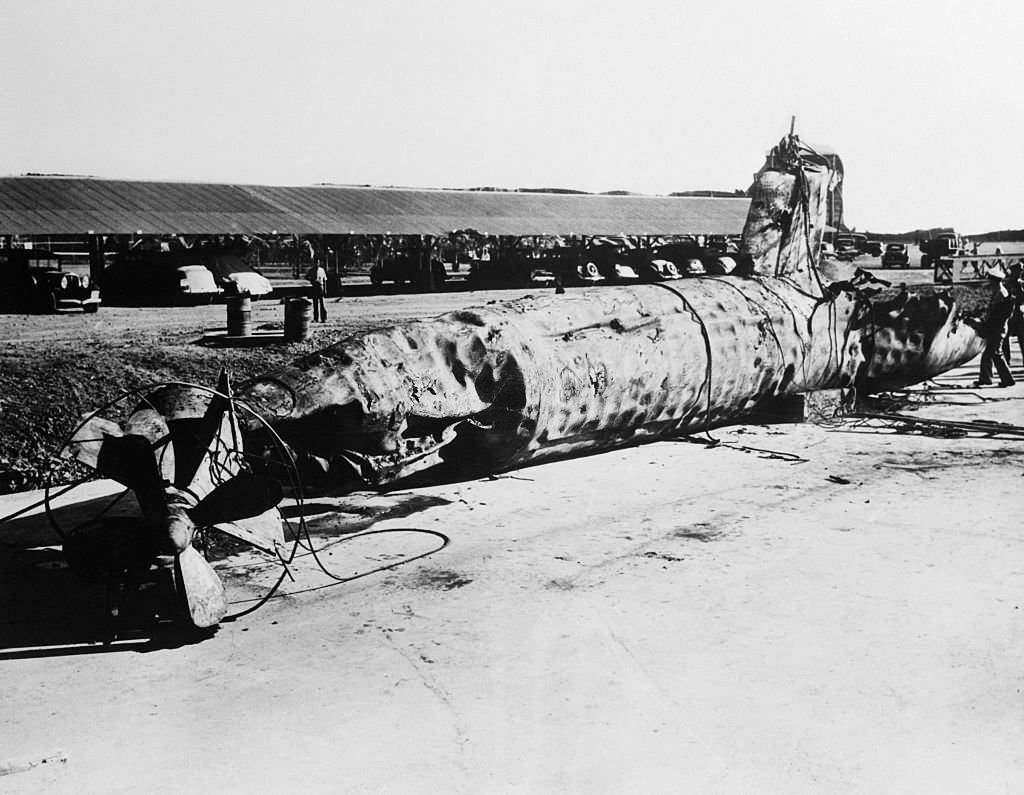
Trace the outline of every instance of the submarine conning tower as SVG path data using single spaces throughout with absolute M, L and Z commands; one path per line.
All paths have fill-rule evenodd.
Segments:
M 741 251 L 750 257 L 753 275 L 786 279 L 805 292 L 815 296 L 823 295 L 818 266 L 821 244 L 832 203 L 829 198 L 837 191 L 843 176 L 841 164 L 838 158 L 804 143 L 794 134 L 789 134 L 771 149 L 762 168 L 755 174 L 750 207 L 742 236 Z

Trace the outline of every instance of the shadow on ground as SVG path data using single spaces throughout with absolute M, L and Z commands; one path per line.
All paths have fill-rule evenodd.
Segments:
M 199 631 L 180 621 L 181 607 L 173 584 L 171 558 L 159 558 L 132 599 L 121 606 L 116 620 L 111 614 L 111 605 L 117 601 L 104 582 L 84 582 L 68 568 L 61 549 L 61 537 L 43 512 L 11 519 L 0 526 L 0 660 L 97 654 L 131 651 L 144 652 L 185 646 L 208 638 L 217 630 Z M 383 496 L 364 494 L 305 503 L 302 509 L 295 505 L 283 506 L 281 511 L 294 533 L 302 529 L 300 519 L 305 518 L 305 530 L 314 541 L 360 533 L 382 520 L 400 518 L 449 502 L 426 494 L 400 493 Z M 64 533 L 95 516 L 131 515 L 138 510 L 131 495 L 121 496 L 115 494 L 56 507 L 51 511 L 54 522 Z M 218 562 L 252 551 L 234 541 L 216 546 Z

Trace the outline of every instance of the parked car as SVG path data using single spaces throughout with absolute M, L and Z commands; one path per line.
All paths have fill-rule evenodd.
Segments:
M 633 252 L 630 261 L 633 268 L 636 272 L 640 281 L 647 282 L 655 282 L 676 280 L 683 277 L 675 263 L 667 259 L 656 256 L 649 250 L 641 249 Z
M 530 286 L 539 286 L 544 287 L 556 285 L 556 278 L 554 274 L 547 270 L 542 268 L 530 268 L 528 278 Z
M 708 235 L 705 241 L 705 248 L 710 251 L 719 254 L 730 255 L 739 253 L 739 241 L 736 236 L 718 235 Z
M 639 277 L 637 271 L 630 265 L 628 252 L 613 245 L 597 245 L 586 249 L 581 255 L 581 260 L 587 264 L 591 263 L 595 265 L 599 273 L 607 282 L 620 284 L 625 283 L 636 282 Z
M 174 305 L 212 303 L 222 292 L 216 283 L 213 272 L 203 265 L 183 263 L 176 253 L 164 252 L 127 252 L 117 256 L 112 264 L 104 271 L 101 281 L 102 295 L 105 302 L 124 305 Z
M 887 244 L 881 258 L 881 264 L 882 268 L 889 268 L 893 267 L 908 268 L 910 261 L 906 243 L 894 242 Z
M 602 275 L 596 262 L 584 252 L 574 247 L 563 246 L 549 249 L 542 252 L 539 264 L 541 268 L 560 278 L 563 285 L 575 285 L 579 286 L 594 285 L 605 281 L 606 277 Z
M 0 302 L 7 310 L 30 312 L 57 312 L 61 310 L 79 309 L 87 313 L 97 312 L 101 302 L 99 290 L 86 274 L 79 274 L 67 271 L 62 268 L 59 255 L 51 251 L 39 249 L 2 249 L 0 253 Z
M 854 235 L 837 235 L 834 242 L 835 248 L 835 255 L 837 259 L 848 261 L 856 258 L 861 255 L 862 251 L 857 239 Z
M 677 272 L 684 276 L 694 276 L 703 275 L 717 269 L 720 254 L 700 247 L 695 241 L 680 241 L 656 246 L 651 250 L 654 257 L 658 259 L 663 259 L 673 263 Z
M 241 295 L 246 294 L 254 298 L 270 295 L 274 289 L 272 283 L 237 255 L 218 253 L 205 256 L 200 248 L 199 259 L 194 263 L 203 266 L 211 271 L 217 284 L 226 295 Z
M 223 291 L 218 287 L 213 272 L 203 265 L 182 265 L 176 269 L 178 277 L 179 292 L 185 303 L 190 302 L 190 297 L 194 297 L 198 303 L 214 301 Z
M 883 253 L 884 247 L 880 241 L 868 240 L 865 245 L 865 253 L 871 256 L 881 257 Z

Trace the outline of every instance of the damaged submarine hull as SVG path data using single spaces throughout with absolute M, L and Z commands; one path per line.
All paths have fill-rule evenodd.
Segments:
M 682 282 L 595 288 L 491 304 L 357 334 L 246 384 L 237 393 L 330 485 L 354 482 L 379 489 L 473 477 L 558 458 L 597 452 L 700 431 L 740 419 L 778 397 L 832 388 L 854 388 L 866 393 L 924 380 L 973 358 L 984 348 L 978 319 L 964 318 L 955 301 L 944 295 L 916 296 L 897 302 L 873 303 L 859 286 L 849 282 L 823 285 L 817 267 L 827 194 L 841 176 L 793 135 L 774 148 L 756 178 L 743 241 L 747 275 L 691 278 Z

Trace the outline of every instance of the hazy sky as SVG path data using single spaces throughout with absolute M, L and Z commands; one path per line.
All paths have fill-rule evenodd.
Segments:
M 883 232 L 950 224 L 967 233 L 1024 225 L 1024 4 L 1018 2 L 827 2 L 694 0 L 509 0 L 362 0 L 358 2 L 123 0 L 0 0 L 0 173 L 57 172 L 109 177 L 299 184 L 326 182 L 373 185 L 547 187 L 667 193 L 676 190 L 746 188 L 767 149 L 787 131 L 791 114 L 803 139 L 832 145 L 845 160 L 847 223 Z

